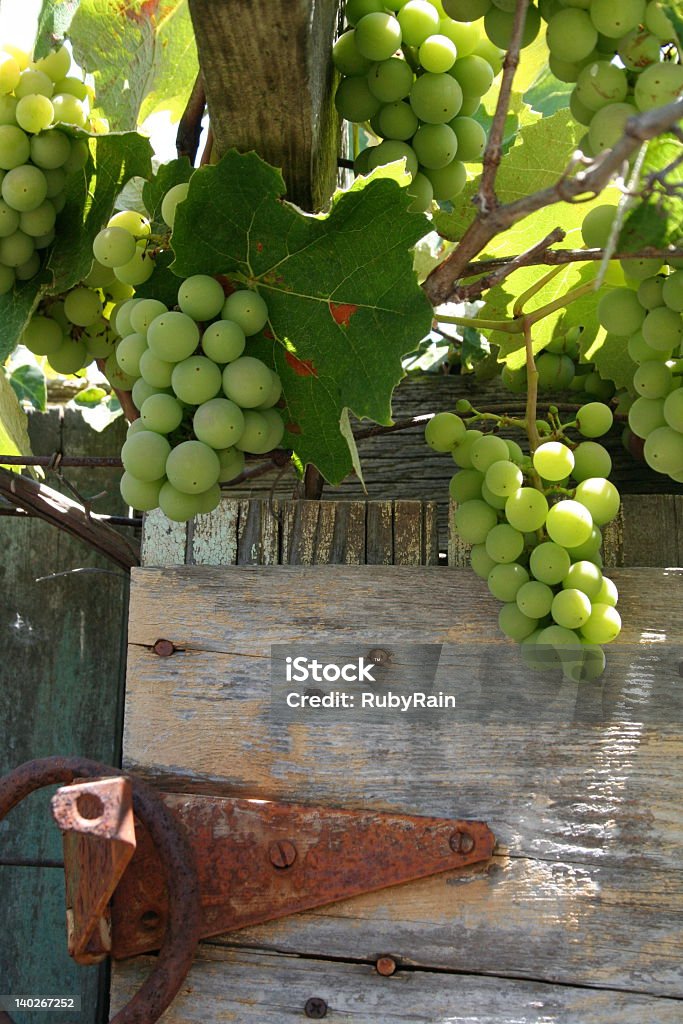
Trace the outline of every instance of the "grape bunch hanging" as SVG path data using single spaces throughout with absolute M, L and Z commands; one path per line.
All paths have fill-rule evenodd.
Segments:
M 353 123 L 367 123 L 380 143 L 361 149 L 354 162 L 355 173 L 365 174 L 383 164 L 403 159 L 411 179 L 408 189 L 413 210 L 426 211 L 434 200 L 451 200 L 463 190 L 467 179 L 466 164 L 481 161 L 486 142 L 484 127 L 473 117 L 501 66 L 503 51 L 481 34 L 479 26 L 468 22 L 480 15 L 468 13 L 462 0 L 444 0 L 443 4 L 426 0 L 392 0 L 348 0 L 345 11 L 349 28 L 338 38 L 333 51 L 334 64 L 343 76 L 334 99 L 340 115 Z
M 570 679 L 598 678 L 606 664 L 601 645 L 614 641 L 621 629 L 616 586 L 602 571 L 601 528 L 616 517 L 621 503 L 617 489 L 607 478 L 612 466 L 608 451 L 594 439 L 609 431 L 614 415 L 605 403 L 591 402 L 581 408 L 573 424 L 554 423 L 558 437 L 542 441 L 528 457 L 516 442 L 472 427 L 457 414 L 446 412 L 435 414 L 425 429 L 426 442 L 436 451 L 449 452 L 458 468 L 450 483 L 450 497 L 457 503 L 453 524 L 459 537 L 471 547 L 470 556 L 473 571 L 487 582 L 490 593 L 502 603 L 497 621 L 504 635 L 521 643 L 527 663 L 540 668 L 559 664 Z M 459 408 L 474 424 L 478 415 L 464 399 Z M 586 439 L 574 443 L 564 433 L 571 425 Z
M 276 406 L 282 393 L 280 377 L 263 362 L 246 351 L 249 338 L 261 332 L 268 321 L 267 305 L 259 295 L 250 289 L 230 290 L 226 297 L 224 285 L 211 276 L 199 274 L 180 281 L 174 308 L 155 298 L 132 297 L 117 306 L 110 316 L 118 339 L 105 367 L 110 382 L 120 390 L 129 390 L 140 416 L 130 424 L 122 452 L 124 471 L 120 486 L 125 501 L 139 510 L 149 511 L 159 506 L 169 519 L 181 522 L 217 508 L 221 498 L 220 484 L 233 480 L 244 468 L 245 453 L 264 454 L 280 445 L 286 427 Z M 146 248 L 150 232 L 149 222 L 133 211 L 120 211 L 93 240 L 96 266 L 111 270 L 132 286 L 142 284 L 151 274 L 154 263 Z M 182 183 L 167 191 L 160 208 L 167 227 L 173 227 L 177 205 L 186 198 L 190 185 Z
M 65 191 L 69 177 L 84 168 L 90 152 L 86 141 L 72 136 L 66 128 L 86 128 L 91 89 L 71 73 L 71 55 L 64 45 L 35 62 L 28 53 L 5 43 L 0 52 L 0 284 L 0 295 L 8 293 L 15 284 L 33 278 L 41 269 L 41 256 L 56 238 L 57 218 L 66 203 Z

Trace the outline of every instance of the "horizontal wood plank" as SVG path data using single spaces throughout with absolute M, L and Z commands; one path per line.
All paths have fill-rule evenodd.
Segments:
M 204 946 L 173 1006 L 162 1017 L 163 1024 L 228 1024 L 297 1024 L 306 1019 L 304 1008 L 310 998 L 323 999 L 327 1007 L 326 1018 L 338 1024 L 461 1024 L 495 1022 L 499 1024 L 587 1024 L 644 1024 L 679 1024 L 681 1002 L 629 993 L 586 989 L 463 974 L 455 976 L 435 972 L 400 969 L 392 977 L 381 977 L 371 965 L 312 960 L 306 958 Z M 112 1007 L 117 1010 L 132 996 L 154 963 L 149 957 L 115 965 Z
M 497 604 L 471 572 L 422 567 L 315 567 L 146 569 L 134 571 L 124 752 L 126 765 L 173 790 L 219 792 L 348 807 L 364 807 L 487 820 L 499 840 L 498 854 L 490 864 L 463 873 L 451 873 L 228 936 L 225 942 L 319 957 L 375 957 L 388 950 L 415 966 L 637 991 L 683 998 L 683 937 L 677 923 L 683 910 L 683 892 L 678 872 L 683 821 L 680 669 L 683 643 L 679 614 L 682 570 L 616 569 L 625 625 L 622 643 L 608 650 L 608 670 L 599 682 L 578 684 L 531 673 L 517 659 L 517 646 L 502 640 L 495 629 Z M 281 714 L 271 679 L 271 644 L 297 641 L 301 644 L 326 641 L 341 651 L 383 647 L 391 656 L 384 682 L 389 686 L 427 669 L 424 644 L 443 644 L 433 685 L 458 692 L 458 705 L 429 720 L 397 714 L 388 720 L 326 720 L 314 714 L 292 721 Z M 171 658 L 157 658 L 150 647 L 162 635 L 178 647 Z

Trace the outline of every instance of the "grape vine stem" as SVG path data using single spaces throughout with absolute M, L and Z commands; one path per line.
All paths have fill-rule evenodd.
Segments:
M 517 0 L 509 46 L 503 64 L 503 71 L 500 88 L 489 137 L 483 158 L 482 172 L 479 191 L 476 201 L 480 212 L 480 216 L 484 216 L 498 208 L 498 202 L 495 190 L 495 179 L 501 161 L 503 137 L 510 101 L 513 81 L 519 62 L 529 0 Z
M 458 298 L 462 301 L 470 300 L 479 296 L 484 291 L 499 284 L 517 269 L 543 262 L 543 257 L 551 245 L 564 239 L 565 233 L 562 228 L 557 227 L 544 238 L 524 252 L 511 258 L 506 262 L 499 263 L 488 273 L 472 284 L 461 286 L 458 290 Z
M 488 209 L 481 209 L 467 229 L 456 249 L 428 275 L 422 286 L 431 304 L 437 307 L 457 295 L 457 286 L 466 268 L 493 238 L 533 212 L 559 202 L 577 201 L 581 197 L 597 196 L 621 170 L 625 163 L 641 144 L 671 129 L 683 116 L 683 98 L 630 118 L 626 124 L 624 134 L 611 149 L 605 151 L 586 168 L 576 171 L 578 161 L 574 160 L 554 184 L 515 201 Z
M 460 285 L 453 295 L 461 300 L 475 298 L 492 285 L 499 283 L 501 277 L 490 282 L 489 277 L 497 270 L 507 270 L 503 277 L 522 266 L 542 265 L 549 266 L 564 265 L 575 262 L 600 262 L 604 258 L 605 250 L 596 248 L 586 249 L 565 249 L 555 250 L 543 247 L 543 243 L 538 243 L 538 252 L 527 251 L 521 254 L 499 257 L 471 262 L 462 272 L 462 279 L 481 274 L 485 276 L 469 285 Z M 633 252 L 616 252 L 611 255 L 612 260 L 628 260 L 661 258 L 662 262 L 674 258 L 683 258 L 683 248 L 660 249 L 649 247 Z
M 526 316 L 523 321 L 523 328 L 525 344 L 527 377 L 526 422 L 527 435 L 529 440 L 530 453 L 532 454 L 541 442 L 537 426 L 538 373 L 534 358 L 530 317 Z M 537 486 L 541 485 L 539 480 Z

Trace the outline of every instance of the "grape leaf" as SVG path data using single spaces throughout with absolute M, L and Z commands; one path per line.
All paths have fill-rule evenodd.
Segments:
M 26 401 L 35 409 L 41 412 L 46 411 L 47 401 L 47 393 L 45 376 L 41 369 L 35 364 L 23 364 L 11 369 L 9 381 L 19 401 Z
M 31 454 L 31 448 L 27 426 L 27 416 L 20 406 L 18 398 L 5 374 L 0 369 L 0 453 L 7 455 L 24 455 Z M 4 467 L 14 469 L 18 471 L 18 467 Z
M 664 177 L 667 186 L 676 188 L 676 194 L 668 194 L 659 182 L 655 182 L 653 194 L 635 205 L 631 213 L 627 215 L 619 239 L 620 246 L 629 251 L 637 251 L 647 246 L 663 248 L 670 243 L 679 243 L 683 235 L 683 204 L 681 200 L 681 187 L 683 183 L 683 165 L 674 163 L 681 157 L 681 143 L 675 136 L 668 134 L 649 142 L 641 172 L 641 183 L 646 184 L 649 176 L 658 174 L 669 168 Z
M 568 109 L 524 125 L 519 131 L 518 140 L 502 162 L 496 178 L 496 192 L 500 203 L 509 203 L 555 183 L 565 169 L 575 149 L 582 130 L 574 121 Z M 472 200 L 478 192 L 480 178 L 470 180 L 454 202 L 452 212 L 437 211 L 434 216 L 435 227 L 442 236 L 453 241 L 459 239 L 477 214 Z M 538 212 L 549 215 L 556 225 L 561 215 L 551 207 Z M 511 236 L 521 225 L 517 225 L 496 239 Z M 530 229 L 536 235 L 531 241 L 537 241 L 542 237 L 534 227 Z M 527 225 L 532 218 L 527 218 L 522 224 Z
M 38 20 L 38 26 L 34 53 L 36 58 L 45 56 L 58 41 L 64 39 L 81 0 L 43 0 Z
M 485 304 L 480 313 L 482 318 L 492 320 L 511 320 L 512 308 L 517 297 L 539 280 L 539 267 L 529 267 L 517 270 L 499 286 L 489 290 Z M 594 278 L 595 268 L 581 264 L 567 264 L 524 306 L 524 312 L 529 313 L 560 298 L 573 288 Z M 499 359 L 513 369 L 524 365 L 526 356 L 524 336 L 521 332 L 512 334 L 502 331 L 487 332 L 491 344 L 497 345 L 500 350 Z M 563 306 L 546 316 L 532 326 L 532 345 L 534 353 L 541 351 L 553 336 L 557 324 L 566 314 Z
M 96 116 L 107 118 L 112 129 L 129 130 L 154 113 L 168 110 L 173 120 L 178 120 L 184 109 L 198 71 L 197 56 L 193 30 L 186 0 L 82 0 L 72 21 L 69 35 L 73 44 L 74 55 L 79 64 L 94 75 L 97 98 Z
M 43 295 L 59 293 L 73 286 L 86 276 L 92 264 L 92 241 L 110 215 L 116 195 L 124 182 L 133 175 L 148 175 L 151 171 L 151 149 L 149 141 L 134 133 L 101 135 L 89 137 L 84 132 L 73 132 L 77 137 L 89 139 L 91 155 L 85 170 L 73 175 L 67 185 L 65 206 L 57 221 L 57 235 L 43 270 L 34 278 L 0 297 L 0 362 L 4 361 L 15 347 L 28 320 Z
M 562 82 L 555 77 L 546 66 L 541 72 L 524 95 L 524 99 L 534 111 L 547 116 L 568 108 L 570 96 L 573 90 L 573 84 Z
M 267 359 L 281 375 L 287 406 L 288 435 L 284 439 L 305 463 L 313 463 L 330 482 L 337 483 L 353 469 L 352 453 L 339 428 L 343 409 L 385 425 L 391 422 L 391 392 L 403 375 L 401 360 L 431 328 L 432 309 L 414 277 L 410 247 L 429 230 L 429 222 L 420 214 L 408 213 L 409 196 L 391 179 L 396 169 L 356 180 L 349 190 L 334 195 L 329 213 L 309 216 L 282 200 L 286 188 L 280 172 L 252 153 L 241 155 L 232 150 L 217 165 L 200 168 L 192 176 L 188 197 L 177 209 L 172 241 L 176 256 L 173 271 L 182 276 L 200 273 L 232 275 L 257 289 L 269 305 L 269 333 L 251 340 L 248 350 Z
M 508 105 L 501 144 L 502 152 L 504 158 L 517 141 L 521 127 L 538 120 L 539 116 L 525 101 L 521 93 L 513 91 Z M 497 102 L 498 90 L 495 86 L 472 117 L 486 130 L 487 137 L 490 133 Z
M 588 362 L 594 362 L 601 377 L 613 381 L 616 386 L 633 389 L 633 375 L 638 368 L 627 352 L 628 338 L 606 333 L 602 327 L 592 342 L 582 338 L 580 342 L 582 360 Z

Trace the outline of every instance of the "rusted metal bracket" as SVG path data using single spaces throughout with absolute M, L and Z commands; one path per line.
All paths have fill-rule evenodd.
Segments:
M 200 934 L 203 938 L 272 920 L 354 896 L 489 859 L 496 839 L 484 823 L 364 811 L 345 811 L 264 801 L 197 795 L 161 794 L 161 798 L 190 839 L 199 878 L 201 912 Z M 168 910 L 163 862 L 145 827 L 137 826 L 135 851 L 128 845 L 124 854 L 131 860 L 113 891 L 111 955 L 122 958 L 158 949 L 166 929 Z M 94 929 L 93 912 L 110 901 L 114 871 L 93 870 L 86 880 L 87 865 L 96 865 L 95 855 L 83 857 L 88 844 L 103 842 L 91 823 L 77 815 L 57 821 L 75 831 L 80 841 L 65 841 L 65 865 L 68 892 L 88 892 L 77 904 L 89 906 L 91 914 L 74 916 L 73 955 L 82 963 L 81 949 L 92 955 L 86 944 Z M 117 820 L 116 802 L 127 800 L 125 784 L 115 791 L 109 779 L 60 789 L 58 797 L 76 807 L 86 791 L 90 798 L 100 796 L 113 823 Z M 121 834 L 112 833 L 111 842 L 126 843 Z
M 84 781 L 60 788 L 52 799 L 52 815 L 63 834 L 63 844 L 66 873 L 67 937 L 69 954 L 80 964 L 97 963 L 111 952 L 110 901 L 136 847 L 131 783 L 125 778 L 112 778 L 94 781 Z
M 154 1024 L 172 1002 L 189 970 L 199 938 L 230 931 L 490 858 L 496 841 L 486 823 L 364 811 L 347 811 L 235 798 L 157 793 L 138 778 L 118 776 L 116 769 L 79 757 L 53 757 L 27 762 L 0 780 L 0 821 L 29 794 L 47 785 L 63 784 L 52 799 L 53 814 L 64 835 L 69 950 L 78 962 L 93 963 L 109 954 L 120 958 L 159 949 L 153 970 L 130 1002 L 116 1013 L 110 1024 Z M 389 958 L 383 958 L 380 973 L 391 974 L 396 964 Z M 9 1015 L 0 1010 L 0 1024 L 13 1024 Z

